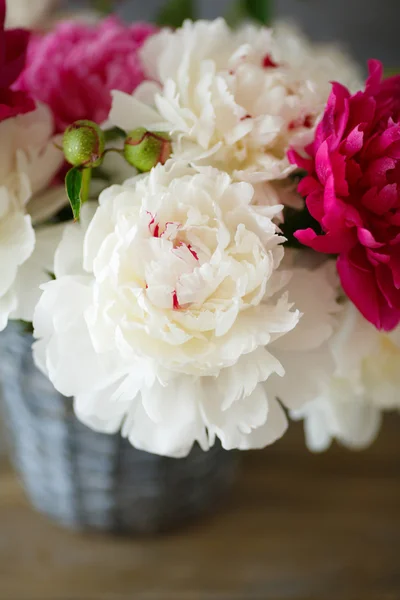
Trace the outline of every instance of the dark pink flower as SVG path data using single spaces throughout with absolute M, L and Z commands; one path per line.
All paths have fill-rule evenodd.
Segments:
M 291 161 L 308 172 L 299 185 L 299 192 L 305 196 L 309 212 L 323 230 L 318 234 L 312 229 L 300 230 L 295 235 L 299 241 L 319 252 L 339 254 L 337 266 L 343 289 L 367 320 L 380 329 L 391 330 L 400 322 L 400 75 L 382 81 L 383 68 L 379 61 L 371 60 L 365 90 L 352 95 L 342 84 L 334 83 L 322 120 L 317 128 L 314 141 L 306 150 L 310 158 L 304 158 L 291 150 L 289 157 Z
M 24 67 L 27 47 L 29 39 L 29 32 L 21 29 L 14 29 L 5 31 L 4 27 L 6 11 L 5 0 L 0 0 L 0 121 L 21 114 L 29 112 L 35 108 L 34 101 L 24 92 L 18 91 L 11 91 L 10 87 L 19 76 Z
M 48 105 L 54 114 L 57 131 L 61 132 L 72 122 L 82 119 L 90 119 L 100 124 L 107 118 L 111 105 L 111 91 L 115 89 L 130 93 L 143 81 L 144 76 L 138 52 L 147 37 L 156 31 L 153 26 L 145 24 L 125 25 L 113 16 L 97 24 L 90 25 L 73 21 L 66 21 L 60 24 L 51 33 L 33 36 L 28 48 L 27 65 L 17 85 L 18 89 L 28 91 L 37 99 Z

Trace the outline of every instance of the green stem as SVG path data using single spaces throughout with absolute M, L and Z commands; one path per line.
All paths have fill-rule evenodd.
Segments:
M 82 180 L 80 196 L 81 196 L 81 203 L 84 204 L 89 199 L 90 187 L 91 180 L 92 174 L 92 169 L 90 168 L 86 168 L 82 170 Z

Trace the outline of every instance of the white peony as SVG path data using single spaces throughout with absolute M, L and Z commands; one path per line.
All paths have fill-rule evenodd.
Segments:
M 67 396 L 75 396 L 75 411 L 81 420 L 96 430 L 113 433 L 119 430 L 138 448 L 163 455 L 185 456 L 196 440 L 205 450 L 219 437 L 226 449 L 262 447 L 280 437 L 287 426 L 285 414 L 277 401 L 267 395 L 263 382 L 273 373 L 284 374 L 282 366 L 265 348 L 273 341 L 294 328 L 299 320 L 299 312 L 291 310 L 286 294 L 275 301 L 274 296 L 286 281 L 285 274 L 277 270 L 283 254 L 282 240 L 270 218 L 278 211 L 251 205 L 253 190 L 249 183 L 232 183 L 229 175 L 210 169 L 198 171 L 172 161 L 120 186 L 113 186 L 101 194 L 99 206 L 85 233 L 88 216 L 84 214 L 82 222 L 68 227 L 56 255 L 55 266 L 56 280 L 46 284 L 34 317 L 35 337 L 34 354 L 37 365 L 47 374 L 57 389 Z
M 6 28 L 17 28 L 21 27 L 30 28 L 34 28 L 39 25 L 43 25 L 43 20 L 59 2 L 59 0 L 6 0 Z
M 28 322 L 32 322 L 35 308 L 41 296 L 41 285 L 53 279 L 54 267 L 54 259 L 55 253 L 61 241 L 63 232 L 65 227 L 65 223 L 59 223 L 38 228 L 35 232 L 35 246 L 33 251 L 29 258 L 19 268 L 12 288 L 17 300 L 17 310 L 10 316 Z
M 172 31 L 162 31 L 145 42 L 141 54 L 146 74 L 151 81 L 144 82 L 131 96 L 119 91 L 114 92 L 110 119 L 113 124 L 127 131 L 143 126 L 151 130 L 167 131 L 172 135 L 174 156 L 200 164 L 209 164 L 229 173 L 233 179 L 257 184 L 286 177 L 295 167 L 289 164 L 286 155 L 290 146 L 301 149 L 312 140 L 315 126 L 323 110 L 331 88 L 331 79 L 338 79 L 345 84 L 358 85 L 358 69 L 341 52 L 331 47 L 312 45 L 294 29 L 278 25 L 276 31 L 248 25 L 236 31 L 230 30 L 222 18 L 212 22 L 202 21 L 186 21 L 182 28 Z M 261 190 L 267 204 L 273 202 L 273 190 L 268 186 Z
M 0 288 L 0 331 L 5 327 L 9 318 L 23 318 L 26 313 L 26 300 L 25 295 L 30 293 L 28 281 L 17 281 L 19 270 L 32 254 L 35 246 L 35 234 L 32 222 L 41 222 L 65 202 L 65 193 L 62 187 L 46 190 L 62 162 L 62 153 L 55 148 L 52 136 L 53 126 L 51 114 L 46 107 L 41 106 L 30 113 L 6 120 L 0 123 L 0 268 L 1 275 Z M 24 308 L 20 311 L 22 304 Z
M 341 308 L 338 302 L 339 284 L 334 261 L 320 261 L 321 256 L 305 249 L 297 250 L 286 249 L 283 265 L 291 271 L 291 278 L 287 286 L 289 296 L 296 306 L 302 313 L 302 317 L 298 325 L 294 330 L 272 344 L 274 354 L 285 366 L 286 377 L 282 378 L 272 376 L 268 382 L 268 391 L 283 401 L 285 405 L 291 408 L 302 407 L 314 399 L 334 372 L 334 361 L 327 345 L 337 327 L 339 313 Z
M 313 451 L 322 451 L 329 447 L 333 439 L 351 448 L 361 449 L 371 444 L 379 431 L 382 410 L 400 409 L 400 328 L 390 333 L 380 332 L 363 317 L 351 303 L 346 303 L 341 312 L 332 336 L 320 348 L 317 356 L 323 364 L 311 389 L 314 396 L 311 401 L 292 413 L 294 419 L 304 419 L 307 446 Z M 288 379 L 291 372 L 290 366 L 286 360 Z M 313 364 L 312 356 L 305 356 L 305 360 Z

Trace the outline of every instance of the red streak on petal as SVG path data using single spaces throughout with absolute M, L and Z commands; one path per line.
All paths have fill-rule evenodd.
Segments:
M 176 310 L 181 308 L 181 307 L 178 300 L 177 295 L 177 293 L 175 289 L 172 294 L 173 300 L 173 309 Z
M 149 230 L 152 235 L 157 238 L 160 237 L 159 230 L 159 224 L 155 224 L 155 216 L 151 213 L 148 211 L 146 211 L 148 215 L 152 218 L 151 219 L 148 225 Z M 154 229 L 152 229 L 152 227 L 154 224 Z
M 198 255 L 195 250 L 194 251 L 192 247 L 189 243 L 187 246 L 188 249 L 197 261 L 199 260 Z
M 304 119 L 303 126 L 306 128 L 311 128 L 312 126 L 312 119 L 311 115 L 306 115 L 306 117 Z
M 307 115 L 303 118 L 301 118 L 291 121 L 288 126 L 288 129 L 291 130 L 301 127 L 310 128 L 312 127 L 312 117 L 311 115 Z
M 244 115 L 244 116 L 240 118 L 240 121 L 243 121 L 251 118 L 253 117 L 249 114 L 248 114 Z
M 174 222 L 166 222 L 164 231 L 163 231 L 159 237 L 161 237 L 167 232 L 168 226 L 168 225 L 177 224 Z M 178 223 L 177 226 L 178 228 L 181 227 L 181 224 Z
M 269 53 L 265 55 L 263 59 L 262 64 L 264 68 L 276 68 L 280 65 L 272 59 L 271 53 L 270 55 Z
M 151 233 L 151 227 L 153 224 L 155 220 L 155 216 L 151 213 L 148 211 L 145 212 L 149 215 L 151 219 L 148 226 Z

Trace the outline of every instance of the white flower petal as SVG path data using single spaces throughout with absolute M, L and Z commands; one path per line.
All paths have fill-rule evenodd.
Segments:
M 64 228 L 63 223 L 41 228 L 36 231 L 36 237 L 35 248 L 32 254 L 29 258 L 19 269 L 14 284 L 14 288 L 18 303 L 13 312 L 11 318 L 32 322 L 35 307 L 41 295 L 40 286 L 46 282 L 51 281 L 54 270 L 54 256 L 57 246 L 60 241 Z
M 142 450 L 176 458 L 184 457 L 189 453 L 195 441 L 199 442 L 203 449 L 208 449 L 207 437 L 204 425 L 199 416 L 199 388 L 192 382 L 191 378 L 177 377 L 169 383 L 166 387 L 156 384 L 151 388 L 142 392 L 142 401 L 134 404 L 130 413 L 123 426 L 122 434 L 129 439 L 134 446 Z M 175 407 L 171 412 L 171 405 Z
M 38 269 L 26 266 L 23 271 L 19 272 L 24 264 L 32 255 L 35 244 L 35 234 L 30 216 L 25 213 L 27 205 L 33 194 L 38 193 L 38 197 L 46 198 L 46 210 L 53 211 L 55 202 L 53 197 L 48 194 L 41 195 L 43 188 L 48 186 L 62 163 L 62 153 L 55 148 L 52 137 L 53 125 L 51 113 L 47 107 L 40 105 L 34 111 L 4 120 L 0 124 L 0 200 L 0 330 L 5 327 L 9 317 L 31 319 L 33 304 L 37 297 L 36 283 L 40 283 L 41 278 L 37 279 Z M 37 263 L 38 253 L 31 264 Z
M 253 352 L 241 356 L 233 367 L 229 367 L 221 370 L 218 377 L 211 379 L 207 378 L 204 384 L 211 383 L 212 389 L 212 393 L 218 397 L 218 401 L 221 405 L 221 410 L 225 411 L 235 402 L 250 395 L 259 383 L 267 380 L 273 373 L 277 373 L 282 376 L 285 374 L 282 366 L 277 359 L 272 356 L 264 347 L 259 347 Z
M 337 315 L 337 322 L 331 335 L 320 347 L 303 352 L 298 350 L 291 352 L 286 349 L 274 349 L 274 354 L 285 363 L 287 377 L 279 381 L 274 375 L 266 384 L 268 390 L 280 398 L 292 409 L 292 418 L 303 419 L 307 445 L 313 451 L 325 451 L 334 439 L 351 449 L 362 449 L 372 443 L 379 430 L 382 411 L 400 408 L 398 389 L 400 384 L 400 346 L 391 340 L 397 336 L 379 332 L 348 301 Z M 316 289 L 310 285 L 310 293 L 316 293 Z
M 30 200 L 27 207 L 28 211 L 32 218 L 32 221 L 35 226 L 43 223 L 53 216 L 68 203 L 68 199 L 66 193 L 64 184 L 61 186 L 52 187 L 45 191 L 37 194 Z
M 29 257 L 33 252 L 35 241 L 35 236 L 29 216 L 25 216 L 20 212 L 16 212 L 5 218 L 0 220 L 0 263 L 1 267 L 0 290 L 0 297 L 8 291 L 15 280 L 18 269 Z
M 306 442 L 309 449 L 315 452 L 320 452 L 326 450 L 334 439 L 347 447 L 360 450 L 366 448 L 376 439 L 381 423 L 381 414 L 380 410 L 359 397 L 349 398 L 338 397 L 333 393 L 325 397 L 321 396 L 298 411 L 292 412 L 292 417 L 296 419 L 303 418 L 305 423 Z
M 271 421 L 266 427 L 269 403 L 262 383 L 274 373 L 285 374 L 281 363 L 263 347 L 293 329 L 299 321 L 299 312 L 293 309 L 286 294 L 279 298 L 272 297 L 286 281 L 286 277 L 274 276 L 284 253 L 279 247 L 283 240 L 265 210 L 251 204 L 253 191 L 250 185 L 233 183 L 228 174 L 209 169 L 196 170 L 182 163 L 170 162 L 119 186 L 113 186 L 102 193 L 94 216 L 82 214 L 81 223 L 67 226 L 55 258 L 56 280 L 45 285 L 34 316 L 35 335 L 39 340 L 34 347 L 35 359 L 39 367 L 45 370 L 57 389 L 76 398 L 75 407 L 79 418 L 99 431 L 112 432 L 121 427 L 123 433 L 137 448 L 169 456 L 185 456 L 196 441 L 206 450 L 219 436 L 225 448 L 246 448 L 272 442 L 286 427 L 284 413 L 272 397 Z
M 140 53 L 148 77 L 153 83 L 145 83 L 135 91 L 133 98 L 115 96 L 112 119 L 115 124 L 126 130 L 141 126 L 172 133 L 174 157 L 201 165 L 212 165 L 231 174 L 237 180 L 258 183 L 287 177 L 296 168 L 287 161 L 287 150 L 292 146 L 302 150 L 312 139 L 315 126 L 322 113 L 331 88 L 330 80 L 356 83 L 359 75 L 358 70 L 347 57 L 330 47 L 312 45 L 295 30 L 280 25 L 272 32 L 266 28 L 242 27 L 235 31 L 229 29 L 223 19 L 212 21 L 185 21 L 182 27 L 172 31 L 163 30 L 147 39 Z
M 153 129 L 161 121 L 159 113 L 138 100 L 123 92 L 119 91 L 113 91 L 112 96 L 113 100 L 109 118 L 112 124 L 128 132 L 139 127 L 144 127 L 147 129 Z
M 15 293 L 11 288 L 7 293 L 0 297 L 0 332 L 6 328 L 10 314 L 14 311 L 17 305 L 17 298 Z
M 228 408 L 222 411 L 216 398 L 212 398 L 209 392 L 203 402 L 205 414 L 211 439 L 216 436 L 220 439 L 223 447 L 228 450 L 236 448 L 243 450 L 262 448 L 274 442 L 283 435 L 287 427 L 287 420 L 284 412 L 279 404 L 274 398 L 268 399 L 264 387 L 260 384 L 255 387 L 251 394 L 238 400 Z
M 268 397 L 268 416 L 267 420 L 263 426 L 252 431 L 246 440 L 246 444 L 240 447 L 240 449 L 261 449 L 272 444 L 283 436 L 287 429 L 288 425 L 287 417 L 280 404 L 274 398 Z
M 119 386 L 119 382 L 115 382 L 101 390 L 77 395 L 74 400 L 74 410 L 77 417 L 86 425 L 92 429 L 99 432 L 109 434 L 113 434 L 119 431 L 132 401 L 112 401 L 111 398 Z
M 83 248 L 86 231 L 93 216 L 97 208 L 97 203 L 93 202 L 87 202 L 82 207 L 79 222 L 67 224 L 64 228 L 62 238 L 56 250 L 54 258 L 54 272 L 57 278 L 74 274 L 84 275 L 86 274 L 83 268 Z

